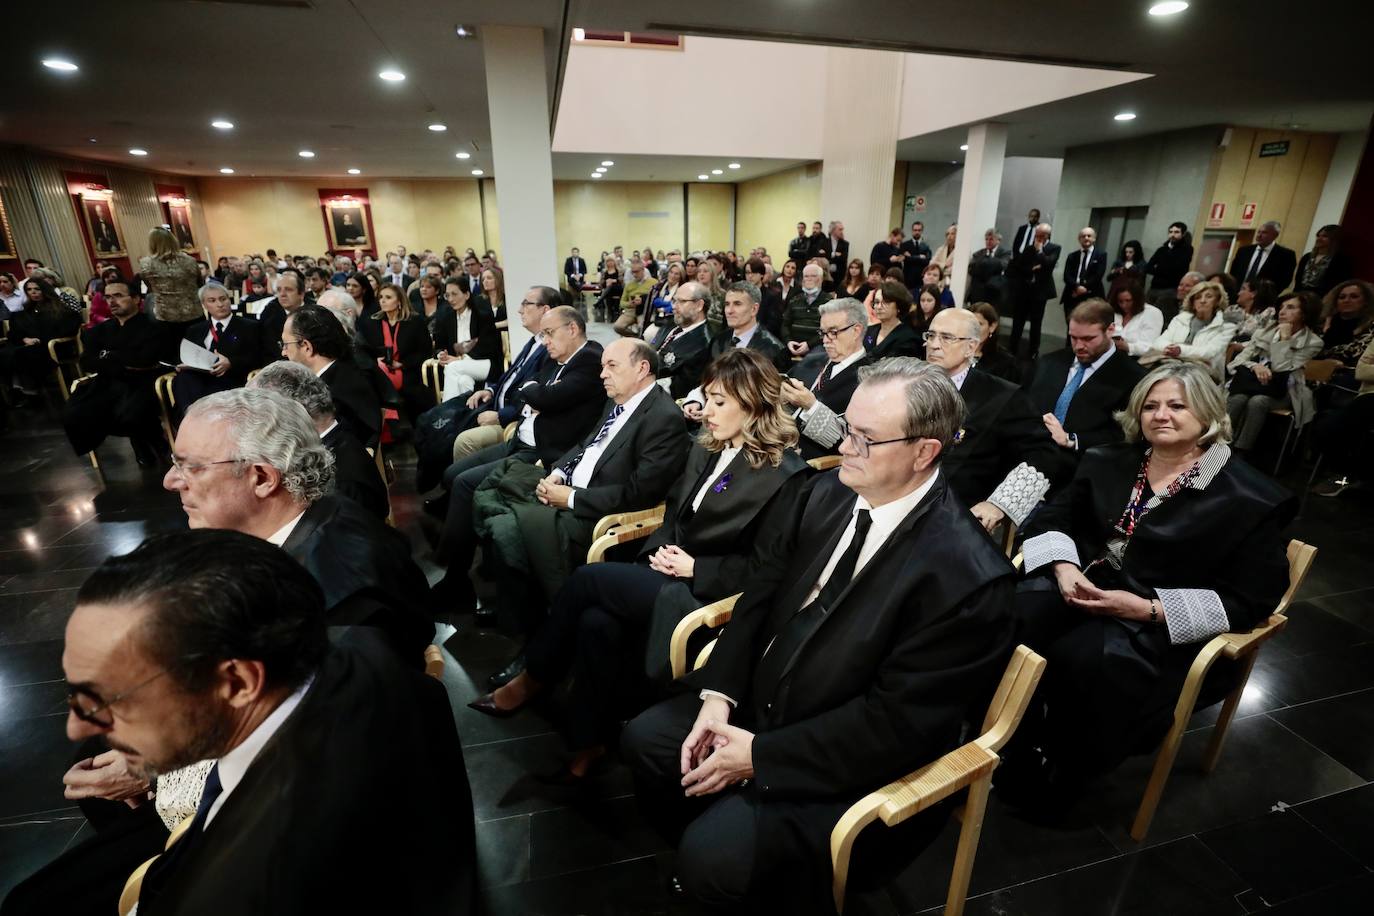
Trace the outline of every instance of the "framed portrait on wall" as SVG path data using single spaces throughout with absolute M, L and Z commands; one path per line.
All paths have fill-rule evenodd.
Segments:
M 115 214 L 111 199 L 103 195 L 93 195 L 81 197 L 81 208 L 87 227 L 92 245 L 97 256 L 127 256 L 127 250 Z
M 19 258 L 4 203 L 3 195 L 0 195 L 0 261 Z
M 178 201 L 166 203 L 169 225 L 181 249 L 188 252 L 195 252 L 196 247 L 191 220 L 190 203 L 185 201 Z
M 355 199 L 336 199 L 328 202 L 328 209 L 329 247 L 333 250 L 371 247 L 363 204 Z

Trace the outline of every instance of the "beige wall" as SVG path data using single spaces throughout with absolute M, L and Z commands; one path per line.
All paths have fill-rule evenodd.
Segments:
M 261 251 L 270 246 L 278 251 L 319 255 L 327 246 L 317 189 L 346 184 L 335 179 L 299 179 L 205 178 L 200 180 L 203 203 L 215 256 Z M 403 244 L 413 251 L 429 248 L 441 252 L 445 246 L 483 248 L 483 228 L 476 181 L 468 180 L 419 180 L 371 179 L 355 183 L 368 190 L 378 250 L 382 252 Z
M 738 184 L 735 249 L 743 254 L 760 245 L 765 246 L 778 268 L 785 259 L 788 244 L 795 235 L 795 226 L 798 221 L 812 222 L 820 217 L 821 169 L 818 163 L 799 167 Z M 851 244 L 862 247 L 864 243 L 851 240 Z
M 577 246 L 593 270 L 601 251 L 611 251 L 616 244 L 624 246 L 626 254 L 649 245 L 665 251 L 683 246 L 683 187 L 681 183 L 599 181 L 555 181 L 554 190 L 557 248 L 560 258 L 567 256 L 571 247 Z
M 730 184 L 687 183 L 688 205 L 687 246 L 690 250 L 711 250 L 720 251 L 733 249 L 735 230 L 735 187 Z

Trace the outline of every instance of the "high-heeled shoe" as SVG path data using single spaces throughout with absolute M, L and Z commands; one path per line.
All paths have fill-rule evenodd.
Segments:
M 494 697 L 494 693 L 488 693 L 468 703 L 468 707 L 491 717 L 501 719 L 510 718 L 523 709 L 523 705 L 510 709 L 503 709 L 497 706 Z

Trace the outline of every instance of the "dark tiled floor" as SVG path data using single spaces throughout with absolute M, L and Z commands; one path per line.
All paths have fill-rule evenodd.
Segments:
M 1068 826 L 1049 829 L 1019 819 L 992 798 L 973 877 L 969 914 L 995 914 L 1310 914 L 1367 912 L 1374 885 L 1374 602 L 1369 558 L 1371 492 L 1355 492 L 1337 501 L 1310 499 L 1291 532 L 1322 551 L 1282 634 L 1264 649 L 1215 773 L 1201 775 L 1198 762 L 1217 712 L 1207 709 L 1195 715 L 1148 840 L 1136 845 L 1126 832 L 1152 761 L 1134 758 L 1094 788 Z M 0 452 L 0 894 L 72 843 L 84 821 L 62 796 L 60 778 L 74 754 L 64 735 L 60 658 L 63 628 L 81 580 L 107 556 L 130 549 L 149 533 L 185 526 L 176 499 L 160 490 L 158 474 L 139 470 L 122 441 L 101 447 L 104 479 L 71 455 L 49 408 L 16 413 Z M 674 856 L 637 812 L 626 769 L 613 763 L 585 796 L 571 796 L 532 777 L 559 764 L 563 747 L 555 715 L 530 712 L 503 722 L 478 715 L 464 706 L 517 647 L 500 633 L 480 631 L 465 616 L 440 630 L 449 663 L 444 678 L 463 743 L 476 807 L 479 862 L 490 910 L 496 914 L 687 914 L 699 911 L 664 892 Z M 953 823 L 885 895 L 854 902 L 849 911 L 909 914 L 940 911 L 958 830 Z M 403 467 L 394 500 L 398 524 L 425 558 L 418 501 L 406 492 L 408 471 L 399 449 L 392 457 Z

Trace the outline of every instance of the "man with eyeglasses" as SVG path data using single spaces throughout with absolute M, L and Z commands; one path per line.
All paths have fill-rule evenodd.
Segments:
M 820 307 L 819 335 L 827 360 L 809 359 L 795 365 L 784 380 L 781 397 L 792 410 L 801 434 L 799 449 L 804 459 L 836 454 L 841 437 L 841 419 L 859 382 L 859 370 L 870 361 L 863 344 L 867 316 L 864 307 L 858 300 L 847 298 L 828 302 Z
M 820 343 L 819 332 L 819 311 L 822 306 L 834 299 L 834 294 L 824 291 L 823 287 L 826 277 L 826 270 L 816 264 L 807 264 L 802 270 L 802 282 L 800 288 L 795 289 L 786 303 L 782 329 L 782 339 L 786 341 L 790 353 L 794 356 L 802 357 Z
M 398 664 L 387 650 L 359 631 L 332 646 L 321 588 L 290 556 L 260 539 L 229 531 L 202 530 L 151 537 L 131 553 L 108 559 L 85 581 L 67 624 L 62 662 L 69 690 L 67 734 L 74 741 L 109 743 L 132 793 L 93 825 L 97 832 L 21 884 L 5 900 L 5 913 L 114 913 L 131 870 L 154 855 L 136 890 L 139 913 L 302 913 L 316 909 L 415 912 L 436 906 L 446 912 L 470 912 L 475 905 L 475 860 L 471 801 L 459 742 L 443 691 L 434 680 Z M 406 807 L 376 786 L 394 779 L 400 761 L 408 778 L 445 786 L 436 821 L 411 825 Z M 181 809 L 197 812 L 170 848 L 161 816 L 174 818 Z M 89 799 L 88 785 L 78 778 L 68 783 L 69 797 Z M 340 868 L 360 879 L 339 882 Z
M 165 458 L 167 447 L 159 427 L 157 399 L 154 388 L 155 379 L 165 371 L 158 358 L 167 343 L 164 330 L 141 310 L 141 297 L 138 284 L 119 279 L 106 280 L 104 296 L 110 307 L 111 319 L 83 331 L 80 369 L 89 378 L 78 387 L 63 408 L 63 426 L 76 455 L 85 455 L 110 436 L 128 436 L 139 465 L 157 464 Z
M 338 412 L 338 418 L 365 446 L 374 447 L 379 440 L 381 428 L 381 403 L 377 390 L 352 358 L 352 347 L 344 328 L 338 318 L 326 309 L 319 306 L 304 306 L 296 309 L 286 320 L 280 339 L 280 352 L 282 357 L 305 366 L 315 372 L 328 386 Z
M 523 383 L 519 389 L 522 417 L 514 436 L 458 460 L 443 473 L 449 492 L 443 530 L 434 553 L 447 567 L 446 575 L 432 589 L 436 606 L 467 612 L 475 608 L 476 598 L 469 574 L 478 541 L 473 525 L 473 496 L 486 477 L 509 457 L 531 465 L 540 460 L 547 469 L 596 424 L 605 400 L 600 377 L 602 346 L 586 337 L 586 322 L 574 308 L 560 305 L 543 313 L 538 330 L 547 356 L 536 378 Z
M 1063 482 L 1073 473 L 1073 462 L 1064 459 L 1027 395 L 1018 386 L 976 369 L 974 358 L 982 327 L 977 315 L 961 307 L 938 312 L 925 334 L 927 360 L 946 372 L 964 400 L 966 417 L 942 464 L 950 485 L 988 532 L 993 532 L 1005 519 L 1020 527 L 1052 486 Z
M 706 665 L 679 681 L 691 689 L 635 717 L 621 735 L 621 753 L 636 775 L 641 798 L 677 843 L 678 882 L 688 894 L 714 907 L 732 908 L 754 894 L 777 912 L 811 912 L 831 891 L 829 838 L 836 821 L 854 801 L 957 746 L 969 698 L 989 696 L 1012 648 L 1014 571 L 949 487 L 939 467 L 963 421 L 963 403 L 944 371 L 913 358 L 897 356 L 865 368 L 849 406 L 839 471 L 818 476 L 794 529 L 778 532 L 790 545 L 748 583 Z M 879 887 L 939 833 L 947 816 L 938 808 L 874 835 L 850 874 L 851 887 Z
M 710 292 L 703 284 L 690 280 L 679 285 L 673 297 L 673 322 L 660 328 L 652 343 L 659 355 L 660 365 L 657 378 L 669 380 L 668 388 L 674 399 L 686 397 L 698 384 L 711 355 L 706 313 Z
M 276 345 L 282 336 L 284 326 L 288 317 L 305 304 L 305 285 L 303 276 L 293 268 L 278 274 L 276 292 L 273 298 L 261 301 L 257 315 L 264 347 L 263 364 L 284 358 Z

